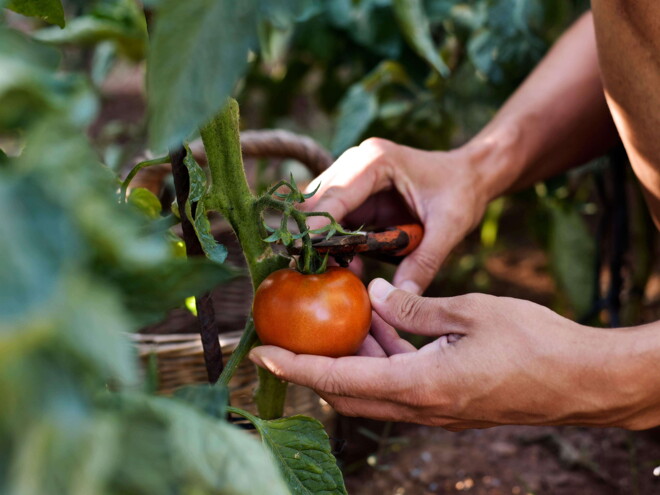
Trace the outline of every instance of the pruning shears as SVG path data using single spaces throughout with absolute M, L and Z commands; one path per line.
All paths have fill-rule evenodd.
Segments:
M 356 233 L 347 235 L 336 235 L 329 238 L 321 237 L 312 240 L 312 246 L 320 254 L 327 254 L 335 258 L 340 266 L 347 266 L 351 259 L 357 254 L 363 254 L 384 261 L 397 264 L 408 254 L 418 247 L 423 237 L 423 227 L 418 224 L 406 224 L 373 231 L 360 231 Z M 290 250 L 292 254 L 300 254 L 302 247 L 299 240 Z

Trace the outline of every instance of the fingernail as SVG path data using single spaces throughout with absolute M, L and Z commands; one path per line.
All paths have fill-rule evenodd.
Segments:
M 251 350 L 248 356 L 249 359 L 255 364 L 263 368 L 265 368 L 265 366 L 261 357 L 256 350 Z
M 369 292 L 371 299 L 378 301 L 384 301 L 387 297 L 391 291 L 395 289 L 393 286 L 383 279 L 380 278 L 373 280 L 369 286 Z
M 420 289 L 419 285 L 414 282 L 410 280 L 405 280 L 398 285 L 398 288 L 404 291 L 412 293 L 416 295 L 420 295 Z

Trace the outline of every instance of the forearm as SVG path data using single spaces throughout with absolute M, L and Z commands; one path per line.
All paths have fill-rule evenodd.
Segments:
M 576 22 L 553 47 L 545 58 L 502 108 L 495 117 L 466 147 L 476 168 L 483 192 L 489 200 L 509 191 L 522 188 L 581 164 L 605 152 L 618 138 L 605 101 L 599 70 L 592 17 L 589 13 Z

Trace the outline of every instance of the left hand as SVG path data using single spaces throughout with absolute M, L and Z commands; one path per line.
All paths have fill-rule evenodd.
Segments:
M 532 424 L 627 425 L 626 421 L 637 404 L 626 383 L 617 383 L 616 362 L 618 344 L 615 331 L 583 327 L 560 316 L 546 308 L 527 301 L 476 294 L 445 298 L 424 298 L 396 289 L 381 278 L 370 283 L 370 295 L 375 317 L 371 335 L 362 347 L 360 355 L 335 359 L 321 356 L 297 355 L 275 346 L 258 346 L 249 354 L 252 360 L 281 378 L 313 389 L 343 415 L 436 425 L 452 430 L 489 427 L 504 424 Z M 399 337 L 394 328 L 439 338 L 418 350 Z

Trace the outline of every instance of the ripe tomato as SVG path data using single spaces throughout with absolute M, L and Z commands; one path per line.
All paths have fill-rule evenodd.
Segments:
M 254 296 L 253 311 L 256 332 L 263 344 L 279 346 L 299 354 L 312 354 L 336 357 L 355 354 L 368 333 L 371 322 L 371 306 L 367 291 L 361 280 L 348 269 L 330 266 L 323 274 L 304 274 L 289 268 L 273 272 L 259 286 Z

